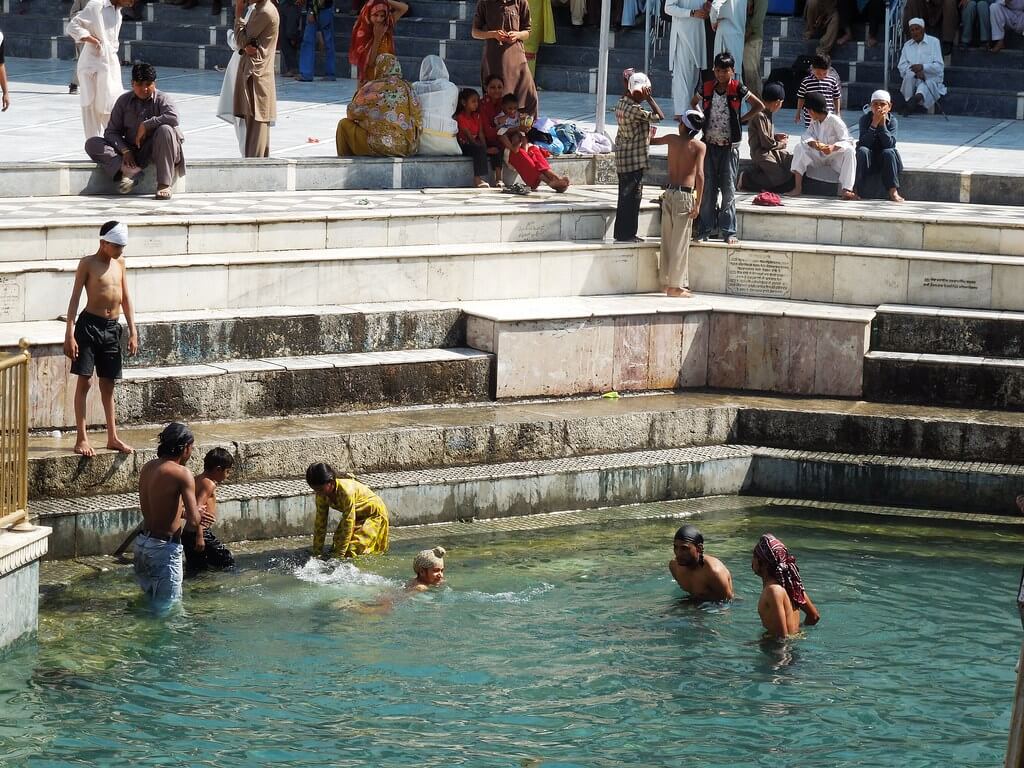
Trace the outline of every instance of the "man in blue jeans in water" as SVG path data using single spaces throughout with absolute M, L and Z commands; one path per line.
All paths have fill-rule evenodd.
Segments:
M 731 53 L 724 51 L 715 56 L 713 71 L 714 77 L 701 85 L 692 102 L 694 107 L 700 106 L 704 114 L 703 140 L 707 147 L 704 163 L 704 187 L 695 239 L 705 240 L 716 230 L 725 243 L 736 244 L 736 218 L 735 195 L 739 156 L 738 145 L 742 137 L 742 126 L 765 108 L 763 102 L 735 78 L 735 60 Z M 741 119 L 741 107 L 745 100 L 750 108 Z M 717 203 L 721 191 L 721 205 Z
M 164 613 L 182 598 L 183 561 L 182 532 L 184 520 L 194 528 L 214 522 L 204 518 L 206 509 L 197 504 L 194 477 L 186 466 L 192 451 L 194 440 L 191 430 L 183 423 L 173 422 L 158 435 L 157 458 L 145 463 L 139 474 L 139 502 L 144 522 L 142 531 L 135 541 L 133 563 L 136 580 L 156 613 Z
M 325 51 L 324 80 L 334 81 L 336 77 L 334 15 L 333 0 L 309 0 L 309 10 L 303 35 L 299 59 L 299 81 L 308 82 L 314 79 L 317 32 L 321 34 L 323 38 Z

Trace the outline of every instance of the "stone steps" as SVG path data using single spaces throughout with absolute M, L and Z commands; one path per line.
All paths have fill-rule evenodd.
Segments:
M 264 251 L 253 254 L 189 254 L 129 259 L 127 263 L 134 301 L 152 311 L 242 309 L 266 301 L 268 305 L 317 305 L 429 299 L 440 301 L 656 291 L 657 241 L 623 244 L 588 241 L 530 241 L 521 243 L 441 246 L 365 247 L 292 251 Z M 45 321 L 65 314 L 77 264 L 69 259 L 51 261 L 0 263 L 0 279 L 7 288 L 1 320 L 9 322 Z
M 472 179 L 472 161 L 462 157 L 363 158 L 335 158 L 326 156 L 307 158 L 230 159 L 188 160 L 187 175 L 178 179 L 173 187 L 176 194 L 312 191 L 331 190 L 437 189 L 467 187 Z M 96 195 L 115 195 L 116 185 L 90 162 L 0 163 L 0 198 Z M 552 169 L 568 177 L 574 185 L 595 184 L 599 160 L 592 157 L 568 156 L 551 158 Z M 135 194 L 129 200 L 155 193 L 155 176 L 148 172 L 137 185 Z
M 658 295 L 531 299 L 465 303 L 468 345 L 497 355 L 496 396 L 502 398 L 569 395 L 577 393 L 697 387 L 833 396 L 860 396 L 863 355 L 867 348 L 872 309 L 836 305 L 703 295 L 685 301 Z M 548 364 L 551 360 L 562 361 L 556 369 Z
M 865 397 L 880 402 L 944 404 L 988 408 L 1024 410 L 1024 360 L 911 352 L 871 351 L 864 357 Z
M 720 242 L 694 243 L 691 247 L 690 285 L 697 291 L 762 297 L 872 306 L 889 303 L 1005 310 L 1024 309 L 1024 302 L 1015 288 L 1024 277 L 1024 265 L 1019 257 L 962 252 L 947 252 L 905 248 L 859 247 L 852 245 L 820 245 L 753 240 L 730 246 Z
M 569 459 L 553 459 L 363 475 L 359 478 L 376 490 L 387 505 L 392 525 L 399 526 L 477 518 L 493 518 L 576 509 L 585 509 L 736 492 L 741 487 L 750 465 L 750 449 L 742 446 L 713 446 L 707 447 L 609 454 Z M 217 535 L 228 541 L 270 538 L 311 533 L 315 508 L 312 492 L 301 479 L 223 486 L 218 492 Z M 56 559 L 112 552 L 140 519 L 136 493 L 72 499 L 31 501 L 29 511 L 38 522 L 53 527 L 49 556 Z
M 950 461 L 1024 464 L 1024 416 L 1015 413 L 898 405 L 804 397 L 689 391 L 684 393 L 628 395 L 620 398 L 555 399 L 425 408 L 392 408 L 366 413 L 321 414 L 315 419 L 296 417 L 191 423 L 197 439 L 190 468 L 200 472 L 203 455 L 214 446 L 227 449 L 235 458 L 232 483 L 301 477 L 309 464 L 326 458 L 359 474 L 543 459 L 556 459 L 639 450 L 658 450 L 728 443 L 799 450 L 916 457 Z M 159 425 L 125 426 L 120 434 L 137 452 L 128 458 L 102 448 L 87 462 L 71 452 L 75 435 L 32 434 L 29 447 L 29 494 L 32 499 L 81 497 L 134 491 L 140 466 L 154 457 Z
M 149 424 L 180 420 L 238 419 L 345 411 L 357 411 L 405 405 L 426 405 L 483 401 L 490 400 L 493 356 L 467 348 L 450 348 L 235 360 L 192 365 L 127 368 L 115 391 L 119 424 Z M 58 423 L 60 412 L 66 413 L 59 403 L 54 413 L 52 426 L 65 429 L 73 427 L 73 419 Z
M 927 350 L 931 354 L 989 358 L 1024 359 L 1024 313 L 1012 312 L 977 311 L 940 307 L 884 305 L 878 307 L 872 326 L 871 350 L 876 351 L 911 353 Z

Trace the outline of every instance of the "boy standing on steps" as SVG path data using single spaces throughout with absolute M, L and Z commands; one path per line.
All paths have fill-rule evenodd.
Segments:
M 78 377 L 74 401 L 77 436 L 74 452 L 84 456 L 96 455 L 86 435 L 86 406 L 93 373 L 97 374 L 107 429 L 107 448 L 123 453 L 132 453 L 133 449 L 117 436 L 113 396 L 115 381 L 122 376 L 121 326 L 118 318 L 124 313 L 129 332 L 128 353 L 133 356 L 138 350 L 138 339 L 122 253 L 128 242 L 126 224 L 110 221 L 101 226 L 99 249 L 95 254 L 82 258 L 77 268 L 68 310 L 64 352 L 72 361 L 71 372 Z M 83 287 L 87 298 L 86 307 L 75 320 Z
M 738 145 L 742 137 L 742 126 L 761 112 L 764 106 L 761 100 L 735 78 L 735 61 L 731 53 L 724 51 L 715 56 L 712 80 L 702 83 L 701 91 L 693 96 L 693 107 L 701 106 L 704 117 L 704 142 L 707 147 L 704 163 L 704 186 L 696 238 L 705 241 L 716 229 L 727 244 L 737 244 L 735 195 L 739 158 Z M 750 108 L 741 119 L 741 105 L 745 100 Z M 720 192 L 722 197 L 720 207 L 717 200 Z
M 703 170 L 706 147 L 696 136 L 703 129 L 703 115 L 699 110 L 690 109 L 681 117 L 678 134 L 655 138 L 651 144 L 668 146 L 668 167 L 669 183 L 662 198 L 661 209 L 661 251 L 659 261 L 659 282 L 669 297 L 691 298 L 688 279 L 688 252 L 690 244 L 692 222 L 698 215 L 700 208 L 700 195 L 704 185 Z
M 622 74 L 627 91 L 615 108 L 618 130 L 615 143 L 615 159 L 618 182 L 618 197 L 614 230 L 615 242 L 637 242 L 638 219 L 643 190 L 643 174 L 649 163 L 649 147 L 652 123 L 664 119 L 664 114 L 653 98 L 651 83 L 647 75 L 628 69 Z M 646 101 L 650 109 L 640 106 Z

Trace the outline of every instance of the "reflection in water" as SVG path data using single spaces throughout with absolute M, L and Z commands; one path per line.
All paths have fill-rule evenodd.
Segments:
M 137 589 L 118 574 L 80 583 L 44 601 L 38 643 L 18 649 L 0 664 L 0 764 L 47 768 L 57 759 L 90 767 L 152 762 L 155 743 L 165 764 L 235 766 L 494 766 L 753 765 L 769 754 L 774 764 L 847 766 L 980 765 L 999 763 L 1012 698 L 1019 625 L 1012 604 L 962 620 L 959 608 L 998 583 L 1016 584 L 1021 537 L 971 534 L 970 548 L 948 546 L 960 531 L 859 528 L 854 522 L 723 514 L 700 521 L 733 574 L 738 598 L 728 605 L 685 601 L 665 567 L 676 521 L 445 542 L 447 588 L 393 601 L 388 611 L 359 609 L 401 595 L 416 544 L 354 564 L 250 559 L 239 574 L 210 574 L 187 585 L 183 611 L 160 621 L 139 611 Z M 761 583 L 748 569 L 751 543 L 769 528 L 799 551 L 803 576 L 825 615 L 821 623 L 786 641 L 764 639 L 755 606 Z M 866 589 L 866 571 L 886 590 Z

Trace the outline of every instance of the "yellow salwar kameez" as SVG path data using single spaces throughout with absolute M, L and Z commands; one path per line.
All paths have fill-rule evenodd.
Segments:
M 348 558 L 365 554 L 384 554 L 389 547 L 389 526 L 388 513 L 384 502 L 368 487 L 353 478 L 336 478 L 336 491 L 331 498 L 316 494 L 316 512 L 313 539 L 313 554 L 318 557 L 323 551 L 330 508 L 339 510 L 342 516 L 333 537 L 332 558 Z
M 556 43 L 555 26 L 551 0 L 529 0 L 531 19 L 530 35 L 524 42 L 526 57 L 531 74 L 535 74 L 537 57 L 541 44 L 548 45 Z

